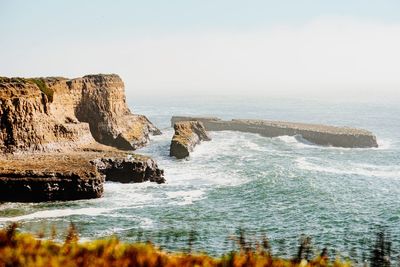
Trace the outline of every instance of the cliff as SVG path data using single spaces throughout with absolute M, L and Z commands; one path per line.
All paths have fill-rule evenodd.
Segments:
M 75 79 L 55 78 L 38 78 L 34 79 L 12 78 L 0 78 L 0 150 L 6 152 L 31 151 L 46 151 L 61 150 L 65 148 L 70 148 L 93 142 L 93 138 L 100 143 L 126 150 L 133 150 L 146 144 L 149 139 L 149 134 L 160 134 L 159 130 L 144 116 L 132 114 L 126 104 L 124 92 L 124 85 L 119 75 L 90 75 Z
M 197 121 L 184 121 L 180 122 L 175 122 L 174 127 L 175 132 L 171 142 L 170 149 L 170 156 L 174 156 L 178 159 L 187 158 L 193 150 L 196 145 L 203 141 L 209 141 L 212 139 L 208 135 L 202 123 Z
M 326 125 L 288 122 L 260 120 L 241 120 L 235 119 L 230 121 L 226 121 L 213 117 L 208 118 L 202 117 L 190 117 L 174 116 L 171 120 L 172 125 L 181 121 L 193 121 L 193 120 L 202 122 L 208 131 L 222 131 L 226 130 L 231 131 L 237 131 L 255 133 L 268 137 L 274 137 L 287 135 L 292 136 L 300 135 L 304 139 L 317 145 L 351 148 L 359 148 L 378 147 L 376 136 L 367 130 L 345 127 L 339 127 Z
M 59 77 L 43 78 L 8 78 L 0 77 L 0 152 L 0 201 L 30 201 L 63 200 L 99 197 L 103 194 L 103 180 L 126 182 L 137 182 L 149 181 L 164 183 L 163 172 L 152 159 L 120 150 L 133 150 L 146 144 L 150 134 L 160 134 L 159 130 L 144 116 L 131 113 L 126 104 L 124 89 L 124 84 L 118 75 L 88 75 L 81 78 L 69 79 Z

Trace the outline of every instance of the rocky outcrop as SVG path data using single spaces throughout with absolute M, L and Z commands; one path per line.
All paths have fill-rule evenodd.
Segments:
M 185 121 L 181 122 L 178 122 L 174 124 L 175 133 L 172 139 L 170 147 L 170 156 L 174 156 L 178 159 L 187 158 L 193 150 L 196 145 L 200 143 L 200 141 L 207 141 L 211 140 L 206 131 L 203 124 L 198 121 Z
M 51 151 L 74 147 L 93 142 L 93 138 L 100 143 L 126 150 L 133 150 L 146 144 L 149 139 L 149 134 L 159 134 L 160 132 L 147 118 L 141 115 L 132 114 L 126 104 L 123 82 L 118 75 L 112 74 L 110 75 L 90 75 L 75 79 L 55 78 L 37 78 L 33 79 L 15 78 L 0 78 L 0 150 L 6 152 L 31 151 Z
M 109 158 L 104 157 L 93 160 L 92 162 L 103 175 L 105 175 L 107 181 L 112 181 L 124 183 L 138 183 L 147 181 L 154 182 L 160 184 L 165 182 L 164 174 L 163 170 L 159 169 L 156 162 L 152 159 L 148 158 L 144 158 L 136 159 L 130 156 L 123 158 L 117 158 L 113 157 Z
M 56 118 L 51 112 L 51 104 L 48 98 L 39 88 L 35 83 L 24 79 L 14 79 L 0 78 L 0 151 L 5 152 L 32 151 L 55 150 L 62 148 L 78 146 L 83 143 L 92 142 L 93 139 L 89 129 L 89 125 L 85 123 L 78 123 L 78 119 L 66 121 L 64 116 L 60 118 Z
M 126 104 L 123 82 L 117 74 L 109 75 L 90 75 L 75 79 L 68 79 L 59 77 L 45 78 L 0 78 L 0 153 L 0 190 L 0 201 L 37 201 L 82 199 L 100 197 L 103 193 L 103 181 L 108 180 L 126 182 L 137 182 L 150 181 L 160 183 L 164 182 L 163 172 L 152 159 L 126 152 L 120 150 L 133 150 L 146 144 L 150 134 L 160 134 L 159 130 L 144 116 L 131 113 Z
M 103 185 L 104 181 L 130 182 L 141 182 L 148 181 L 160 183 L 166 182 L 163 176 L 163 170 L 159 169 L 156 162 L 150 158 L 97 145 L 95 148 L 89 147 L 83 149 L 79 151 L 73 151 L 62 153 L 47 153 L 7 155 L 0 158 L 0 201 L 11 201 L 30 202 L 97 198 L 103 196 Z
M 174 116 L 171 120 L 172 125 L 176 124 L 177 122 L 194 120 L 201 121 L 208 131 L 222 131 L 226 130 L 231 131 L 237 131 L 255 133 L 268 137 L 286 136 L 300 136 L 304 139 L 312 143 L 319 145 L 350 148 L 359 148 L 378 147 L 376 136 L 367 130 L 345 127 L 339 127 L 315 124 L 297 123 L 276 121 L 256 120 L 236 120 L 226 121 L 213 117 L 206 118 L 196 117 L 188 117 Z
M 66 82 L 71 91 L 77 91 L 82 92 L 82 96 L 77 105 L 75 110 L 77 119 L 80 121 L 89 123 L 90 129 L 94 138 L 99 142 L 106 145 L 114 146 L 120 149 L 131 150 L 144 146 L 149 141 L 149 134 L 162 134 L 145 116 L 132 114 L 126 105 L 123 81 L 116 75 L 89 75 L 82 78 L 70 80 Z

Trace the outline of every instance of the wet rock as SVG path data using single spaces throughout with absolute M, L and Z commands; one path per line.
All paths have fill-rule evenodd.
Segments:
M 178 122 L 174 124 L 175 133 L 172 139 L 170 147 L 170 156 L 174 156 L 178 159 L 187 158 L 193 150 L 196 145 L 203 141 L 210 141 L 211 139 L 207 133 L 202 123 L 198 121 L 184 121 L 182 122 Z
M 164 173 L 163 170 L 159 169 L 157 163 L 152 159 L 139 160 L 131 157 L 125 158 L 103 158 L 92 161 L 93 163 L 101 173 L 105 175 L 106 181 L 111 181 L 125 183 L 139 183 L 147 181 L 154 182 L 159 183 L 157 184 L 165 183 Z

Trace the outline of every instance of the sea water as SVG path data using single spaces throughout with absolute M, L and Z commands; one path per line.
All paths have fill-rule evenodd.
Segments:
M 146 115 L 164 134 L 150 138 L 152 143 L 136 152 L 154 157 L 165 171 L 166 183 L 160 185 L 153 183 L 132 184 L 106 183 L 104 198 L 65 202 L 33 203 L 0 203 L 0 226 L 16 221 L 24 231 L 47 232 L 53 227 L 57 229 L 60 240 L 71 222 L 77 226 L 82 241 L 117 235 L 123 241 L 150 241 L 168 250 L 184 250 L 191 246 L 193 250 L 219 255 L 235 248 L 235 237 L 242 228 L 247 239 L 254 242 L 267 235 L 276 255 L 290 257 L 295 254 L 299 238 L 303 235 L 311 236 L 316 252 L 325 247 L 342 255 L 359 258 L 368 253 L 378 231 L 390 233 L 393 249 L 399 253 L 400 239 L 400 126 L 400 107 L 394 102 L 377 101 L 361 102 L 325 100 L 233 97 L 163 97 L 158 100 L 142 98 L 128 98 L 132 112 Z M 365 128 L 377 134 L 379 148 L 354 149 L 317 146 L 289 136 L 267 138 L 256 134 L 224 131 L 210 133 L 213 141 L 200 143 L 188 159 L 179 160 L 169 157 L 169 148 L 173 131 L 170 125 L 171 115 L 217 116 L 224 119 L 243 118 L 293 121 Z

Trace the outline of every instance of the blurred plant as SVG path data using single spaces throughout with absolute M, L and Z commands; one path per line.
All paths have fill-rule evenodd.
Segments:
M 64 242 L 60 243 L 52 240 L 38 239 L 31 234 L 17 233 L 18 226 L 13 224 L 4 229 L 0 229 L 0 267 L 7 266 L 33 266 L 37 267 L 48 266 L 123 266 L 137 266 L 156 267 L 165 266 L 169 267 L 178 266 L 187 266 L 234 267 L 244 266 L 285 267 L 315 267 L 319 266 L 348 267 L 351 263 L 343 262 L 337 257 L 334 262 L 329 261 L 327 249 L 323 249 L 317 257 L 311 259 L 311 239 L 307 237 L 302 237 L 298 251 L 296 260 L 288 260 L 272 256 L 270 243 L 265 235 L 257 245 L 247 240 L 243 229 L 239 229 L 236 240 L 240 246 L 240 250 L 229 253 L 217 258 L 204 254 L 192 252 L 192 247 L 197 238 L 195 230 L 188 232 L 188 239 L 189 253 L 170 253 L 160 250 L 151 243 L 136 243 L 132 244 L 120 242 L 117 238 L 113 237 L 107 239 L 88 242 L 78 242 L 78 232 L 76 226 L 71 223 Z M 380 237 L 377 243 L 379 250 L 384 244 L 384 252 L 388 250 L 387 242 Z M 50 236 L 56 236 L 53 230 Z
M 381 231 L 377 233 L 376 238 L 375 244 L 372 249 L 371 252 L 371 257 L 370 259 L 371 263 L 371 267 L 390 267 L 391 263 L 390 258 L 391 260 L 391 245 L 390 238 L 382 231 Z
M 302 236 L 300 240 L 300 242 L 295 260 L 297 262 L 301 262 L 302 260 L 306 260 L 308 261 L 310 259 L 312 254 L 312 250 L 311 237 L 307 236 Z

